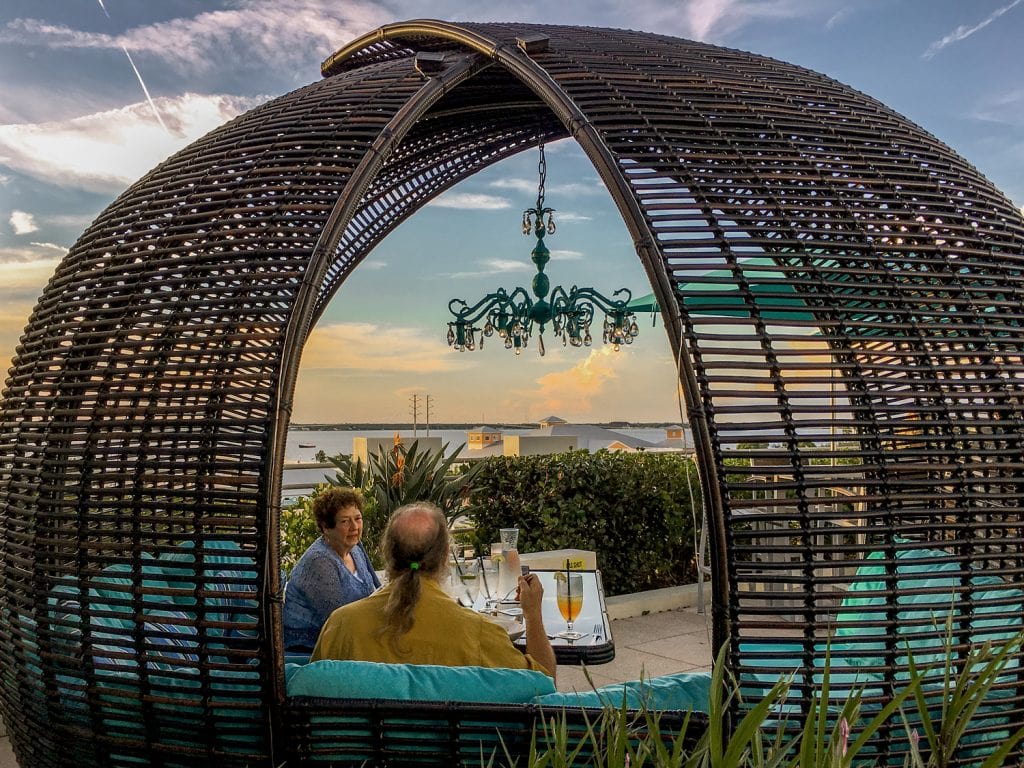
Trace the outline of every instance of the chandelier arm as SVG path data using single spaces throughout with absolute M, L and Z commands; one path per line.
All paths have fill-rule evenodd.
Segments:
M 617 312 L 633 314 L 627 307 L 628 303 L 631 299 L 631 292 L 627 289 L 620 289 L 614 292 L 613 297 L 625 293 L 625 298 L 621 299 L 609 298 L 592 288 L 573 286 L 570 296 L 575 297 L 577 301 L 584 299 L 591 301 L 606 314 Z
M 527 311 L 533 306 L 533 301 L 528 292 L 522 286 L 517 286 L 507 297 L 508 303 L 514 305 L 517 299 L 522 302 L 526 311 Z
M 487 294 L 475 304 L 471 306 L 465 301 L 461 299 L 452 299 L 449 303 L 449 312 L 454 316 L 456 321 L 464 323 L 475 323 L 480 320 L 496 307 L 511 304 L 512 298 L 522 289 L 516 289 L 511 296 L 503 289 L 499 289 L 495 292 Z
M 550 293 L 550 303 L 555 313 L 560 313 L 571 307 L 574 302 L 571 296 L 567 294 L 563 287 L 559 285 L 554 287 Z

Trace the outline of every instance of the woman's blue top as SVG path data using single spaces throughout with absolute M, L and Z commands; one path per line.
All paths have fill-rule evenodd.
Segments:
M 292 571 L 286 589 L 283 615 L 285 648 L 313 648 L 324 623 L 336 608 L 370 595 L 381 585 L 362 545 L 358 543 L 351 552 L 356 568 L 355 574 L 348 570 L 341 558 L 323 538 L 319 537 L 304 553 Z

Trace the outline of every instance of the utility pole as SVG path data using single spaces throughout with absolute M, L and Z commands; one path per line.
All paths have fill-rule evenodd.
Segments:
M 425 414 L 426 432 L 426 436 L 429 437 L 430 435 L 430 428 L 431 406 L 431 398 L 430 394 L 425 394 Z
M 419 396 L 413 393 L 410 397 L 410 409 L 413 419 L 413 425 L 414 437 L 417 437 L 418 423 L 418 414 Z

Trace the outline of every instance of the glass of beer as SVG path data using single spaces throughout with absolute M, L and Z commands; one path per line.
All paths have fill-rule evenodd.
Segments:
M 557 634 L 558 637 L 571 641 L 579 640 L 584 634 L 574 630 L 573 625 L 581 611 L 583 603 L 583 578 L 582 574 L 558 571 L 556 575 L 556 599 L 559 610 L 563 618 L 567 623 L 567 629 Z

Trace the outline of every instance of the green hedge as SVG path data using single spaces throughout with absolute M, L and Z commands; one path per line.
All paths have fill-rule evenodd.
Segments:
M 680 454 L 571 451 L 563 454 L 521 457 L 494 457 L 485 460 L 472 485 L 472 512 L 476 520 L 477 546 L 486 552 L 487 543 L 498 540 L 498 528 L 513 526 L 520 527 L 520 548 L 523 552 L 570 548 L 596 551 L 607 595 L 615 595 L 693 582 L 695 572 L 691 494 L 698 523 L 700 506 L 699 486 L 693 460 Z

